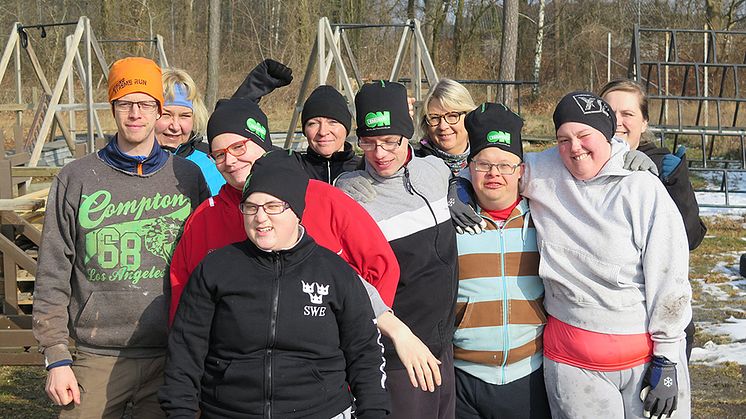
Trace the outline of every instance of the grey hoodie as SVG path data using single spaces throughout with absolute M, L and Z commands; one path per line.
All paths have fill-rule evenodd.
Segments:
M 662 184 L 650 172 L 631 172 L 622 168 L 625 145 L 613 142 L 610 159 L 595 178 L 585 181 L 575 179 L 565 167 L 556 147 L 540 153 L 528 153 L 525 158 L 526 170 L 521 182 L 523 196 L 530 199 L 541 257 L 539 273 L 545 284 L 545 306 L 549 314 L 570 325 L 599 333 L 620 334 L 650 333 L 654 346 L 654 354 L 672 359 L 678 359 L 678 346 L 684 338 L 684 329 L 691 319 L 691 289 L 688 280 L 688 243 L 681 216 Z

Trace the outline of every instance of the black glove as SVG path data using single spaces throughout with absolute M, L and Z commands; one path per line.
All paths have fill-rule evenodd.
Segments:
M 476 213 L 473 208 L 473 189 L 471 183 L 466 179 L 459 177 L 449 179 L 448 200 L 449 210 L 451 214 L 452 220 L 458 234 L 462 234 L 467 231 L 470 234 L 480 234 L 486 226 L 485 220 Z
M 270 59 L 266 59 L 259 64 L 247 75 L 245 79 L 232 96 L 235 97 L 247 98 L 258 104 L 262 97 L 270 93 L 275 89 L 290 84 L 293 79 L 292 74 L 292 69 L 277 61 Z
M 643 402 L 643 415 L 646 417 L 654 417 L 661 418 L 665 415 L 670 418 L 677 408 L 678 386 L 676 368 L 676 364 L 664 357 L 654 356 L 643 378 L 642 390 L 639 396 Z

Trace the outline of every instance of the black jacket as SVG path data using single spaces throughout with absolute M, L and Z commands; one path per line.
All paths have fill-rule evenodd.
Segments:
M 200 408 L 203 418 L 330 418 L 348 409 L 355 395 L 358 418 L 383 418 L 389 410 L 389 400 L 384 384 L 382 349 L 368 297 L 355 272 L 336 254 L 317 245 L 313 239 L 306 235 L 290 251 L 262 252 L 248 240 L 219 249 L 207 255 L 194 271 L 181 298 L 169 339 L 168 361 L 165 370 L 165 382 L 159 393 L 162 408 L 171 417 L 193 417 Z
M 699 209 L 693 189 L 689 179 L 688 166 L 685 155 L 681 162 L 671 175 L 667 180 L 661 180 L 681 213 L 684 222 L 689 244 L 689 249 L 693 250 L 699 246 L 708 230 L 699 216 Z M 638 150 L 644 153 L 653 160 L 660 172 L 662 172 L 662 163 L 664 155 L 672 153 L 665 148 L 657 147 L 653 142 L 645 142 L 638 145 Z
M 361 162 L 362 158 L 356 155 L 352 146 L 349 142 L 345 142 L 343 151 L 336 152 L 329 158 L 324 157 L 315 152 L 311 147 L 308 147 L 306 152 L 302 157 L 304 168 L 311 178 L 332 184 L 337 177 L 342 173 L 356 170 L 362 167 Z

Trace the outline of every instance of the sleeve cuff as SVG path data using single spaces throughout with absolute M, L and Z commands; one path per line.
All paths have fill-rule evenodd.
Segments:
M 72 356 L 66 344 L 58 344 L 43 349 L 43 353 L 45 357 L 45 362 L 47 366 L 56 364 L 61 361 L 68 360 L 72 363 Z
M 46 370 L 48 371 L 54 368 L 65 366 L 69 366 L 72 365 L 73 361 L 71 360 L 62 360 L 57 362 L 49 364 L 46 366 Z
M 673 362 L 678 362 L 680 349 L 680 346 L 684 344 L 683 339 L 682 341 L 672 342 L 654 342 L 653 353 L 656 356 L 660 356 L 664 357 Z

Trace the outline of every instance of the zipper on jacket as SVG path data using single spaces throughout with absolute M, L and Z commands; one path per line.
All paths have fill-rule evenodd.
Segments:
M 272 303 L 270 317 L 270 333 L 268 345 L 265 355 L 266 361 L 265 363 L 266 367 L 265 374 L 267 378 L 267 386 L 265 390 L 265 404 L 264 409 L 266 418 L 272 418 L 273 379 L 272 374 L 273 366 L 272 364 L 274 348 L 276 341 L 276 333 L 279 299 L 279 282 L 282 272 L 282 267 L 279 253 L 273 253 L 275 275 L 273 287 Z
M 502 307 L 503 311 L 503 358 L 501 368 L 501 384 L 505 384 L 506 365 L 510 349 L 509 339 L 510 341 L 509 325 L 508 323 L 509 319 L 508 312 L 509 308 L 508 299 L 509 298 L 505 274 L 505 245 L 504 228 L 507 224 L 508 220 L 506 220 L 504 224 L 499 228 L 501 263 L 501 272 L 503 291 Z
M 331 161 L 329 160 L 327 160 L 327 180 L 326 182 L 330 184 L 332 184 L 331 173 Z

